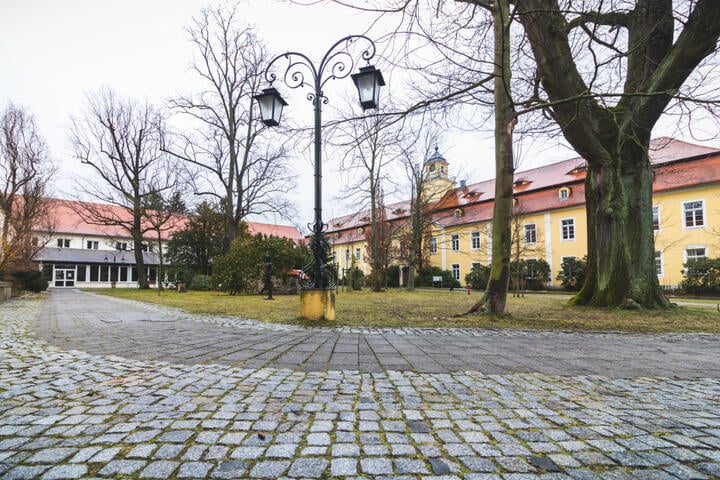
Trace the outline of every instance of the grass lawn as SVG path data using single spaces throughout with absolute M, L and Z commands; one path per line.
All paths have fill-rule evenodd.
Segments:
M 230 295 L 214 292 L 187 292 L 165 291 L 160 294 L 155 290 L 121 289 L 93 290 L 93 292 L 180 308 L 189 312 L 250 318 L 268 322 L 321 326 L 338 325 L 377 327 L 462 327 L 561 330 L 593 330 L 655 333 L 664 332 L 697 332 L 720 333 L 720 314 L 711 303 L 707 307 L 695 306 L 681 306 L 668 311 L 629 311 L 566 306 L 569 295 L 528 294 L 523 298 L 508 297 L 507 317 L 473 316 L 454 318 L 453 315 L 466 311 L 482 294 L 475 292 L 469 297 L 466 292 L 441 290 L 421 290 L 413 292 L 394 290 L 378 293 L 367 291 L 339 292 L 336 297 L 336 322 L 308 322 L 299 317 L 299 296 L 275 296 L 275 300 L 266 302 L 261 295 Z

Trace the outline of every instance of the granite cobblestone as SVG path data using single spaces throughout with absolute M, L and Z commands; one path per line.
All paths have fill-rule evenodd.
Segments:
M 688 379 L 653 376 L 618 378 L 595 375 L 564 376 L 535 373 L 492 374 L 470 370 L 441 373 L 387 370 L 378 373 L 349 370 L 303 372 L 287 368 L 247 368 L 216 364 L 187 364 L 97 355 L 56 347 L 34 337 L 43 302 L 25 299 L 0 304 L 0 478 L 64 479 L 95 478 L 341 478 L 475 479 L 720 478 L 720 380 L 711 375 Z M 257 331 L 296 331 L 295 327 L 258 325 L 231 319 L 198 318 L 182 313 L 187 321 L 225 324 Z M 375 335 L 371 329 L 347 329 L 349 333 Z M 459 337 L 460 331 L 422 332 Z M 104 339 L 101 327 L 87 333 Z M 537 465 L 555 465 L 557 472 L 547 471 Z M 547 462 L 528 462 L 529 457 L 545 458 Z M 409 329 L 399 337 L 415 334 L 418 329 Z M 152 307 L 154 312 L 168 314 L 168 310 Z

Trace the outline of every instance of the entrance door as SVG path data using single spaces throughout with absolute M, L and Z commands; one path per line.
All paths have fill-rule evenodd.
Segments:
M 75 269 L 61 268 L 55 268 L 55 278 L 54 285 L 55 287 L 66 288 L 75 286 Z

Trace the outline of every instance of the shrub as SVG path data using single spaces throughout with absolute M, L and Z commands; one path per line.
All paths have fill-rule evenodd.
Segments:
M 690 259 L 685 265 L 684 278 L 681 286 L 686 293 L 693 294 L 713 294 L 720 293 L 720 258 L 712 259 L 706 258 Z
M 427 267 L 420 270 L 415 280 L 416 286 L 430 287 L 435 286 L 433 283 L 433 277 L 438 276 L 442 276 L 442 287 L 449 288 L 460 287 L 460 282 L 454 279 L 451 272 L 447 270 L 443 270 L 435 266 Z
M 365 276 L 363 271 L 356 267 L 349 272 L 349 276 L 350 286 L 352 290 L 361 290 L 365 280 L 364 279 Z
M 284 280 L 289 270 L 301 268 L 310 261 L 310 253 L 306 247 L 296 245 L 292 240 L 271 236 L 243 234 L 232 243 L 231 247 L 227 253 L 214 259 L 211 281 L 213 287 L 232 294 L 244 292 L 251 293 L 256 287 L 258 282 L 263 279 L 265 264 L 264 259 L 266 255 L 270 255 L 273 266 L 273 276 Z
M 466 284 L 470 284 L 473 290 L 484 290 L 486 287 L 489 279 L 490 273 L 490 267 L 479 264 L 474 264 L 470 273 L 466 274 L 465 279 Z
M 530 259 L 528 260 L 521 260 L 518 262 L 512 261 L 510 267 L 511 271 L 510 284 L 510 290 L 516 290 L 516 281 L 520 275 L 521 281 L 520 289 L 539 290 L 544 289 L 546 284 L 550 279 L 550 266 L 545 260 L 539 259 Z
M 581 260 L 574 257 L 565 257 L 561 265 L 561 269 L 556 279 L 560 281 L 563 287 L 568 290 L 578 291 L 584 283 L 587 268 L 586 257 Z
M 393 265 L 388 267 L 386 271 L 387 286 L 396 288 L 400 286 L 400 267 L 396 265 Z
M 189 290 L 206 291 L 210 290 L 210 276 L 198 274 L 193 276 L 188 287 Z
M 49 283 L 41 271 L 37 270 L 29 270 L 27 271 L 16 271 L 11 274 L 15 288 L 19 290 L 30 291 L 37 293 L 48 289 Z

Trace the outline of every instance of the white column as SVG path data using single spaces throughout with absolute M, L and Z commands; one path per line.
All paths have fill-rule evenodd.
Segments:
M 546 260 L 550 268 L 550 279 L 549 286 L 553 286 L 554 273 L 553 266 L 552 234 L 551 214 L 547 211 L 544 215 L 545 225 L 544 229 L 545 245 L 545 254 Z

